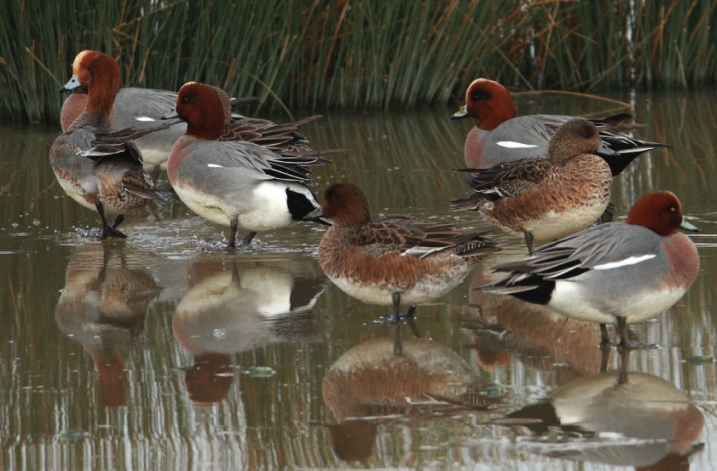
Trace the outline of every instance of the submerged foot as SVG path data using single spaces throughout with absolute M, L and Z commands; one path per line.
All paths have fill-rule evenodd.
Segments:
M 618 346 L 618 348 L 628 350 L 638 350 L 653 349 L 657 349 L 661 347 L 657 344 L 649 344 L 638 342 L 634 340 L 630 340 L 626 342 L 621 342 Z
M 251 244 L 251 242 L 256 235 L 258 233 L 254 232 L 250 232 L 242 238 L 239 243 L 239 246 L 247 246 Z
M 115 228 L 115 225 L 111 226 L 106 226 L 103 230 L 101 234 L 99 239 L 102 240 L 109 238 L 128 238 L 125 234 Z
M 368 324 L 382 325 L 403 323 L 405 322 L 411 324 L 414 320 L 415 306 L 411 306 L 408 310 L 405 315 L 387 314 L 383 315 L 376 319 L 372 321 L 365 323 Z
M 393 314 L 385 314 L 371 321 L 366 322 L 366 325 L 372 324 L 375 325 L 382 325 L 397 324 L 403 322 L 407 319 L 406 316 L 401 316 L 397 319 Z

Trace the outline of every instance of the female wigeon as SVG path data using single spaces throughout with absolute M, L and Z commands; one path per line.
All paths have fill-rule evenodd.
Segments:
M 242 246 L 249 244 L 257 232 L 272 230 L 288 226 L 292 221 L 299 221 L 320 206 L 308 187 L 311 183 L 309 166 L 329 162 L 318 155 L 322 152 L 312 151 L 277 153 L 255 143 L 232 139 L 237 135 L 234 123 L 230 122 L 229 96 L 219 88 L 193 82 L 182 87 L 178 95 L 174 111 L 167 114 L 165 118 L 179 117 L 187 123 L 186 133 L 172 146 L 167 169 L 170 183 L 181 200 L 194 212 L 208 221 L 230 228 L 229 246 L 234 247 L 238 226 L 250 231 L 241 241 Z M 302 144 L 297 137 L 297 146 Z
M 119 89 L 109 116 L 112 129 L 118 130 L 131 127 L 143 128 L 156 126 L 166 111 L 173 108 L 178 94 L 173 91 L 130 87 Z M 183 122 L 173 126 L 139 137 L 135 143 L 142 153 L 144 166 L 147 171 L 154 172 L 155 176 L 166 163 L 172 146 L 187 128 Z M 73 65 L 73 78 L 59 92 L 72 92 L 63 103 L 60 116 L 62 131 L 67 130 L 78 117 L 85 108 L 88 98 L 87 84 L 80 81 L 79 67 L 81 59 L 87 50 L 77 55 Z M 257 97 L 232 99 L 232 106 L 254 103 L 258 101 Z
M 527 157 L 546 155 L 550 139 L 558 127 L 576 117 L 561 115 L 534 115 L 518 116 L 517 109 L 507 89 L 496 81 L 480 78 L 471 83 L 466 92 L 465 103 L 451 118 L 455 119 L 472 117 L 478 120 L 478 124 L 466 136 L 464 155 L 467 166 L 473 168 L 481 168 Z M 669 145 L 635 139 L 622 132 L 644 127 L 647 125 L 627 123 L 633 118 L 627 114 L 619 114 L 607 118 L 590 120 L 597 126 L 604 145 L 596 153 L 605 159 L 610 165 L 613 175 L 617 175 L 635 158 L 642 153 L 658 147 L 669 147 Z M 607 152 L 603 153 L 606 147 L 617 153 Z
M 166 127 L 166 125 L 142 129 L 131 128 L 115 131 L 110 129 L 110 114 L 119 85 L 120 75 L 118 63 L 111 57 L 98 51 L 85 51 L 76 61 L 75 69 L 78 75 L 73 80 L 88 84 L 88 98 L 86 108 L 68 130 L 55 139 L 50 151 L 50 160 L 54 173 L 65 192 L 80 204 L 99 213 L 103 226 L 102 237 L 127 237 L 116 228 L 123 219 L 123 213 L 142 206 L 152 199 L 162 199 L 148 173 L 143 170 L 141 154 L 131 140 Z M 114 223 L 109 226 L 104 213 L 118 214 Z
M 578 118 L 569 121 L 559 128 L 551 140 L 547 157 L 532 157 L 497 165 L 485 170 L 474 170 L 473 177 L 466 181 L 475 190 L 471 196 L 450 202 L 452 209 L 480 211 L 488 222 L 510 232 L 523 234 L 528 248 L 532 252 L 533 242 L 543 243 L 567 236 L 594 224 L 607 208 L 611 194 L 612 174 L 606 161 L 592 153 L 599 147 L 600 139 L 595 125 L 590 121 Z
M 529 302 L 543 304 L 559 313 L 580 320 L 601 323 L 602 344 L 610 343 L 604 324 L 613 323 L 618 325 L 621 346 L 628 346 L 627 325 L 655 317 L 676 303 L 695 281 L 701 265 L 695 244 L 685 235 L 676 231 L 680 227 L 695 231 L 694 226 L 684 223 L 680 202 L 674 194 L 668 191 L 647 193 L 637 201 L 629 213 L 626 223 L 615 222 L 595 226 L 537 249 L 532 255 L 521 261 L 507 263 L 493 267 L 497 271 L 511 273 L 505 279 L 483 286 L 487 290 L 512 295 Z
M 499 245 L 481 237 L 493 229 L 485 228 L 461 230 L 455 229 L 453 224 L 422 220 L 406 215 L 389 215 L 372 222 L 368 200 L 364 194 L 355 184 L 332 184 L 325 192 L 321 217 L 326 217 L 333 223 L 322 237 L 318 252 L 319 264 L 328 277 L 344 292 L 365 302 L 393 306 L 394 321 L 400 321 L 399 306 L 401 301 L 410 305 L 407 316 L 412 317 L 417 304 L 427 303 L 445 294 L 460 283 L 482 256 L 500 249 Z

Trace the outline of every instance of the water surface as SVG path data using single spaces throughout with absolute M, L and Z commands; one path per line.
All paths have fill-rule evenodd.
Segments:
M 221 229 L 202 220 L 176 201 L 128 215 L 122 227 L 128 240 L 98 242 L 86 237 L 99 218 L 63 194 L 48 163 L 48 150 L 60 128 L 0 126 L 0 303 L 0 431 L 3 452 L 2 469 L 218 469 L 301 468 L 628 469 L 660 463 L 664 469 L 712 469 L 717 465 L 715 349 L 716 238 L 715 209 L 717 93 L 617 95 L 633 104 L 638 121 L 651 125 L 636 136 L 675 145 L 640 157 L 614 182 L 613 199 L 622 218 L 636 198 L 647 191 L 670 189 L 680 197 L 686 216 L 703 231 L 693 236 L 703 261 L 699 277 L 685 297 L 666 313 L 633 329 L 642 341 L 659 344 L 661 348 L 634 352 L 627 359 L 627 385 L 620 385 L 617 351 L 602 359 L 597 326 L 575 322 L 508 297 L 487 296 L 470 288 L 490 278 L 490 265 L 526 253 L 519 239 L 505 236 L 509 248 L 486 259 L 457 289 L 430 305 L 418 307 L 416 330 L 367 324 L 388 310 L 352 299 L 331 284 L 318 267 L 315 250 L 325 228 L 305 224 L 262 235 L 248 249 L 226 250 Z M 315 172 L 317 195 L 333 181 L 355 182 L 367 192 L 375 215 L 391 212 L 452 221 L 467 227 L 484 223 L 474 214 L 448 212 L 447 201 L 468 193 L 455 169 L 462 166 L 463 138 L 471 123 L 448 121 L 452 109 L 404 113 L 330 114 L 305 129 L 316 147 L 343 147 L 351 150 Z M 577 99 L 521 97 L 521 111 L 600 115 L 623 111 L 605 103 Z M 570 426 L 540 425 L 557 416 L 572 418 Z M 394 355 L 395 337 L 403 339 L 404 355 Z

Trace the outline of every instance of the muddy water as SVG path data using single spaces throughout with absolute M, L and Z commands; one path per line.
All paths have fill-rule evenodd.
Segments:
M 617 351 L 602 359 L 597 326 L 576 322 L 506 297 L 490 297 L 470 288 L 489 278 L 491 264 L 525 254 L 521 241 L 510 237 L 508 249 L 485 260 L 463 284 L 431 305 L 418 307 L 415 336 L 408 327 L 365 325 L 387 310 L 352 299 L 326 281 L 316 261 L 316 248 L 324 228 L 305 224 L 261 236 L 250 248 L 231 251 L 222 246 L 222 230 L 196 217 L 177 200 L 129 215 L 123 225 L 129 239 L 99 243 L 86 236 L 97 224 L 97 216 L 63 195 L 46 158 L 58 128 L 0 126 L 0 350 L 0 431 L 3 469 L 193 469 L 317 468 L 618 469 L 659 464 L 665 469 L 713 469 L 717 464 L 714 300 L 717 290 L 716 190 L 717 93 L 615 96 L 632 102 L 639 121 L 651 125 L 637 136 L 673 144 L 674 149 L 654 151 L 632 164 L 615 182 L 613 199 L 621 216 L 641 193 L 667 188 L 679 195 L 688 218 L 703 231 L 693 236 L 703 261 L 700 276 L 688 294 L 668 312 L 634 329 L 642 341 L 659 344 L 658 349 L 633 352 L 627 359 L 627 383 L 621 385 Z M 472 214 L 447 212 L 447 200 L 467 194 L 459 176 L 452 169 L 462 166 L 462 141 L 470 123 L 448 121 L 451 109 L 409 113 L 330 115 L 305 130 L 317 147 L 344 147 L 352 150 L 315 172 L 317 194 L 334 181 L 356 182 L 368 193 L 374 213 L 399 212 L 471 225 L 483 223 Z M 597 115 L 623 111 L 605 103 L 574 99 L 521 97 L 521 110 Z M 403 340 L 403 358 L 393 354 L 397 334 Z

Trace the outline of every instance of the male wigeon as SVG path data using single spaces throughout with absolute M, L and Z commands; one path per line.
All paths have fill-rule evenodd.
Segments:
M 561 115 L 534 115 L 518 116 L 517 109 L 507 89 L 496 81 L 480 78 L 471 83 L 466 92 L 465 102 L 459 110 L 453 115 L 452 119 L 472 117 L 478 120 L 478 124 L 470 130 L 466 138 L 464 154 L 467 167 L 481 168 L 527 157 L 546 155 L 550 139 L 558 127 L 576 117 Z M 658 147 L 669 147 L 669 145 L 635 139 L 623 133 L 647 125 L 627 123 L 633 118 L 627 114 L 619 114 L 607 118 L 590 120 L 597 126 L 604 145 L 596 152 L 609 163 L 613 175 L 617 175 L 635 158 L 642 153 Z M 616 152 L 602 152 L 606 147 Z
M 320 206 L 308 187 L 311 183 L 309 166 L 330 162 L 319 155 L 319 151 L 299 151 L 304 136 L 295 132 L 295 126 L 288 125 L 277 133 L 294 144 L 283 142 L 282 146 L 292 149 L 279 154 L 253 142 L 234 140 L 240 132 L 230 120 L 229 96 L 219 88 L 193 82 L 183 86 L 179 92 L 174 110 L 166 114 L 165 118 L 179 117 L 187 123 L 186 133 L 172 146 L 167 169 L 169 180 L 178 196 L 192 211 L 211 222 L 230 228 L 229 247 L 235 247 L 236 232 L 239 226 L 250 232 L 240 241 L 243 246 L 249 244 L 256 233 L 286 227 L 293 221 L 299 221 Z
M 220 88 L 196 82 L 188 82 L 183 85 L 173 106 L 183 100 L 184 115 L 193 114 L 188 119 L 192 120 L 193 127 L 192 131 L 195 136 L 201 134 L 203 138 L 222 141 L 243 141 L 256 143 L 269 150 L 282 154 L 325 155 L 334 153 L 345 152 L 344 148 L 318 151 L 311 148 L 307 137 L 298 130 L 301 126 L 320 119 L 322 115 L 313 115 L 295 122 L 283 123 L 276 123 L 269 120 L 242 116 L 232 112 L 233 100 Z M 202 96 L 213 97 L 215 94 L 221 105 L 221 113 L 217 113 L 218 107 L 192 106 L 202 102 Z M 178 118 L 186 121 L 176 108 L 164 114 L 162 119 L 171 119 Z M 216 101 L 206 97 L 204 101 Z M 219 121 L 223 122 L 220 127 Z
M 592 464 L 575 468 L 631 469 L 637 471 L 690 471 L 690 456 L 700 450 L 699 441 L 703 434 L 705 416 L 685 393 L 671 382 L 654 375 L 627 370 L 630 350 L 621 350 L 620 370 L 581 376 L 561 384 L 547 398 L 519 409 L 496 421 L 509 426 L 519 434 L 531 431 L 530 435 L 519 438 L 523 446 L 531 444 L 543 454 Z M 607 465 L 598 467 L 597 462 Z
M 604 160 L 593 153 L 599 146 L 600 140 L 596 126 L 590 121 L 578 118 L 569 121 L 558 129 L 552 139 L 546 157 L 532 157 L 497 165 L 485 170 L 474 169 L 473 177 L 466 180 L 475 192 L 468 197 L 451 202 L 451 209 L 480 211 L 488 222 L 510 232 L 523 234 L 530 252 L 534 242 L 541 243 L 558 239 L 579 231 L 595 223 L 607 208 L 611 194 L 612 176 L 609 166 Z
M 626 223 L 616 222 L 598 225 L 541 247 L 524 260 L 494 266 L 495 271 L 511 273 L 505 279 L 483 286 L 486 290 L 512 295 L 526 301 L 545 305 L 559 313 L 580 320 L 601 323 L 602 344 L 610 343 L 604 323 L 617 323 L 620 338 L 619 345 L 628 346 L 627 325 L 652 318 L 674 305 L 687 291 L 698 275 L 700 262 L 696 247 L 688 237 L 676 230 L 680 227 L 695 231 L 694 226 L 683 222 L 682 208 L 676 196 L 668 191 L 647 193 L 637 201 L 629 212 Z
M 460 283 L 482 256 L 500 249 L 499 245 L 482 237 L 492 228 L 457 230 L 453 224 L 422 220 L 406 215 L 390 215 L 372 221 L 367 197 L 356 185 L 336 183 L 325 191 L 321 217 L 329 218 L 333 223 L 322 237 L 318 252 L 319 264 L 328 277 L 344 292 L 365 302 L 382 305 L 393 305 L 393 321 L 400 321 L 399 306 L 401 301 L 410 305 L 407 317 L 413 317 L 416 305 L 429 302 L 445 294 Z
M 154 89 L 129 87 L 119 89 L 109 116 L 111 128 L 117 130 L 133 127 L 141 128 L 157 126 L 161 117 L 176 104 L 177 93 L 173 91 Z M 139 137 L 135 143 L 142 153 L 144 168 L 156 175 L 166 163 L 173 144 L 186 130 L 185 123 L 179 123 L 173 126 Z M 67 130 L 83 111 L 88 99 L 87 84 L 80 82 L 79 66 L 81 58 L 87 51 L 82 51 L 76 58 L 73 64 L 73 78 L 59 92 L 72 92 L 63 103 L 60 118 L 62 130 Z M 232 98 L 231 106 L 236 106 L 258 102 L 258 97 Z
M 143 169 L 141 154 L 131 140 L 167 127 L 163 126 L 141 129 L 131 128 L 115 131 L 110 129 L 109 115 L 119 86 L 120 77 L 119 66 L 112 57 L 97 51 L 85 51 L 76 61 L 75 71 L 79 75 L 72 80 L 88 84 L 88 98 L 86 108 L 67 130 L 54 140 L 50 153 L 50 160 L 54 173 L 65 192 L 80 204 L 99 213 L 103 227 L 101 238 L 111 237 L 126 237 L 117 228 L 125 212 L 142 206 L 152 199 L 162 199 L 148 173 Z M 106 213 L 119 215 L 111 226 L 105 217 Z

